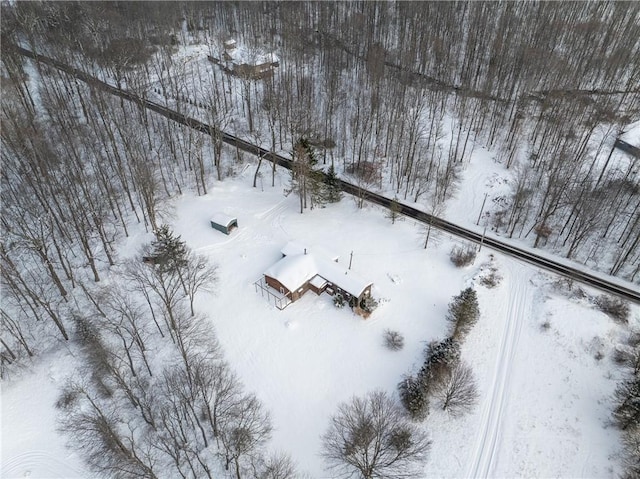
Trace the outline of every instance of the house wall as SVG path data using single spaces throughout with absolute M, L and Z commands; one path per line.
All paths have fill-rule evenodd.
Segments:
M 292 292 L 292 301 L 295 301 L 304 295 L 311 287 L 308 281 L 306 283 L 299 287 L 296 291 Z
M 288 296 L 293 303 L 302 297 L 309 289 L 319 295 L 323 292 L 327 292 L 331 296 L 339 292 L 348 302 L 350 298 L 354 298 L 351 294 L 343 290 L 337 285 L 333 283 L 327 283 L 323 289 L 319 290 L 311 285 L 309 281 L 301 285 L 296 291 L 291 291 L 279 282 L 278 280 L 267 275 L 264 275 L 266 284 L 272 288 Z M 371 285 L 369 285 L 357 299 L 356 305 L 359 305 L 362 298 L 371 294 Z
M 324 286 L 326 287 L 321 288 L 317 288 L 314 286 L 310 284 L 309 285 L 309 289 L 318 295 L 325 291 L 327 285 Z
M 371 286 L 373 285 L 368 285 L 370 286 L 367 286 L 358 299 L 359 303 L 364 297 L 372 295 L 371 294 Z
M 280 292 L 284 294 L 289 296 L 292 301 L 294 301 L 299 298 L 294 299 L 293 295 L 289 289 L 282 285 L 278 280 L 267 275 L 265 275 L 265 281 L 267 285 Z

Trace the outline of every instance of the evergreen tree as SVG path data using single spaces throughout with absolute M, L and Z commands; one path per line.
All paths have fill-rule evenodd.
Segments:
M 401 206 L 399 202 L 397 197 L 394 197 L 391 201 L 389 207 L 386 217 L 391 220 L 392 224 L 396 224 L 394 223 L 401 218 Z
M 307 158 L 308 164 L 312 167 L 316 165 L 318 161 L 315 155 L 315 151 L 307 138 L 302 137 L 298 140 L 297 145 L 304 150 Z
M 417 420 L 425 420 L 429 413 L 429 403 L 428 392 L 423 382 L 411 376 L 405 378 L 398 386 L 400 399 L 402 404 L 409 414 L 412 419 Z
M 429 343 L 425 351 L 425 366 L 427 369 L 438 364 L 454 364 L 458 362 L 460 355 L 460 345 L 454 338 L 450 337 L 440 341 L 433 341 Z
M 425 353 L 425 361 L 418 374 L 418 378 L 422 381 L 427 392 L 434 384 L 438 383 L 458 364 L 460 356 L 460 344 L 454 339 L 450 337 L 440 341 L 432 341 L 427 347 Z
M 333 163 L 329 168 L 326 175 L 324 180 L 325 188 L 325 196 L 326 202 L 331 203 L 335 203 L 340 201 L 342 197 L 342 193 L 340 185 L 340 181 L 337 175 Z
M 404 379 L 398 386 L 401 402 L 413 419 L 422 420 L 426 418 L 429 412 L 429 398 L 433 391 L 441 388 L 443 382 L 448 378 L 459 363 L 460 353 L 460 344 L 452 338 L 446 338 L 445 340 L 430 342 L 425 351 L 425 361 L 415 378 L 411 376 Z
M 311 208 L 318 207 L 323 207 L 328 202 L 326 185 L 324 181 L 324 176 L 322 172 L 318 170 L 310 170 L 307 181 L 307 187 L 309 192 Z
M 188 251 L 185 242 L 180 239 L 180 236 L 175 236 L 168 225 L 161 225 L 155 233 L 157 239 L 151 243 L 155 263 L 159 269 L 163 272 L 175 271 L 180 269 L 187 265 L 188 261 Z
M 300 214 L 307 206 L 307 200 L 311 200 L 311 207 L 313 207 L 315 202 L 319 201 L 321 197 L 320 188 L 321 181 L 314 167 L 317 163 L 314 151 L 306 138 L 300 138 L 294 146 L 293 155 L 293 160 L 291 172 L 291 187 L 287 190 L 287 194 L 294 192 L 298 195 L 300 202 Z
M 618 386 L 615 392 L 615 397 L 617 404 L 613 414 L 619 427 L 623 430 L 640 427 L 640 376 L 635 376 L 622 382 Z
M 463 336 L 467 334 L 479 318 L 480 313 L 476 291 L 470 287 L 464 290 L 458 295 L 454 297 L 449 305 L 447 319 L 453 326 L 452 337 L 458 340 L 462 339 Z

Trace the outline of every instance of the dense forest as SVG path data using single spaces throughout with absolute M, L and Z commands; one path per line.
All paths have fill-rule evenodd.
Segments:
M 624 161 L 612 161 L 615 139 L 640 117 L 640 2 L 2 2 L 2 10 L 2 320 L 2 372 L 60 338 L 77 340 L 91 372 L 69 386 L 60 405 L 73 411 L 66 427 L 78 431 L 92 466 L 109 475 L 164 477 L 163 467 L 174 477 L 214 476 L 208 442 L 218 443 L 222 465 L 239 477 L 295 477 L 293 463 L 285 456 L 270 458 L 252 454 L 269 438 L 269 418 L 253 395 L 245 392 L 224 360 L 213 336 L 196 347 L 194 337 L 200 337 L 192 297 L 214 285 L 215 269 L 184 248 L 163 225 L 165 200 L 188 191 L 206 195 L 212 180 L 228 177 L 241 155 L 223 145 L 221 132 L 230 132 L 270 150 L 292 154 L 301 137 L 314 148 L 318 167 L 333 166 L 339 175 L 437 213 L 452 194 L 466 194 L 455 187 L 475 147 L 486 147 L 516 178 L 511 198 L 495 198 L 494 212 L 486 225 L 509 238 L 517 238 L 634 282 L 640 277 L 640 159 L 627 155 Z M 209 123 L 210 135 L 201 134 L 39 62 L 25 59 L 13 44 L 47 56 Z M 230 75 L 206 62 L 192 61 L 180 52 L 199 44 L 216 57 L 229 37 L 239 40 L 248 51 L 275 53 L 280 64 L 273 75 L 260 79 Z M 115 244 L 129 233 L 132 222 L 139 222 L 156 235 L 156 250 L 166 238 L 172 245 L 170 259 L 160 268 L 123 264 Z M 107 272 L 133 284 L 138 295 L 132 300 L 115 287 L 99 288 Z M 203 411 L 212 400 L 225 410 Z M 172 352 L 154 358 L 165 342 Z

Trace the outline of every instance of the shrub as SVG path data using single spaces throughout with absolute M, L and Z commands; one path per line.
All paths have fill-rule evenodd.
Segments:
M 338 293 L 334 295 L 333 300 L 334 305 L 338 308 L 343 308 L 346 303 L 345 299 L 342 294 Z
M 631 362 L 632 354 L 626 348 L 617 347 L 614 351 L 612 358 L 615 364 L 622 365 L 626 365 Z
M 488 274 L 481 277 L 480 282 L 482 285 L 488 288 L 493 288 L 499 284 L 502 279 L 495 268 L 491 268 Z
M 404 338 L 399 332 L 386 329 L 384 334 L 385 344 L 387 348 L 393 351 L 401 350 L 404 345 Z
M 615 320 L 625 324 L 627 323 L 630 310 L 628 303 L 619 298 L 605 295 L 601 295 L 596 300 L 597 307 L 603 312 Z
M 378 301 L 376 300 L 371 296 L 365 296 L 360 302 L 360 308 L 364 311 L 368 313 L 370 313 L 374 311 L 378 305 Z
M 55 403 L 55 407 L 58 409 L 67 409 L 75 403 L 78 398 L 78 392 L 71 388 L 65 388 Z
M 453 263 L 458 267 L 462 267 L 470 265 L 474 261 L 476 256 L 476 252 L 475 247 L 470 245 L 464 248 L 459 246 L 454 246 L 450 253 L 450 258 Z

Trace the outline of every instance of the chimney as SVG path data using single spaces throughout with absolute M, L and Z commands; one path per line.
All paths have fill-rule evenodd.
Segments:
M 307 253 L 307 249 L 305 247 L 304 249 L 304 255 L 308 254 Z

